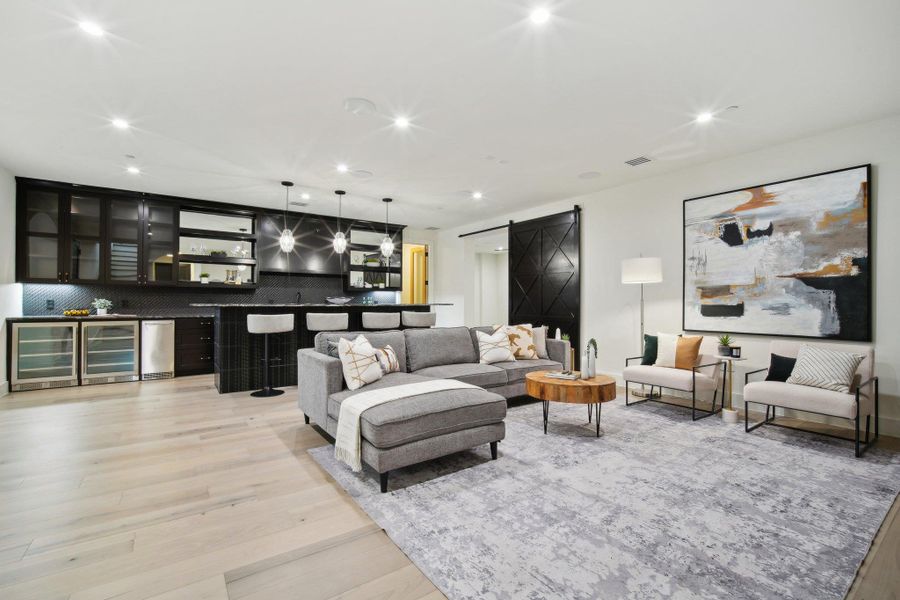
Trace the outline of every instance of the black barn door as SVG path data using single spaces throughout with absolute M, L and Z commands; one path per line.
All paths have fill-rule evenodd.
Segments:
M 570 211 L 527 221 L 510 223 L 509 231 L 509 324 L 530 323 L 535 326 L 548 325 L 550 337 L 554 337 L 557 327 L 570 336 L 572 346 L 576 351 L 576 362 L 581 345 L 579 340 L 580 318 L 580 279 L 579 275 L 580 241 L 580 208 Z

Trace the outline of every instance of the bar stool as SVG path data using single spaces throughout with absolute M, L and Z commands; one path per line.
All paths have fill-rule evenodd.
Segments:
M 436 313 L 432 312 L 402 311 L 402 326 L 410 328 L 427 328 L 435 326 L 436 322 Z
M 269 397 L 284 394 L 283 390 L 273 389 L 270 383 L 269 370 L 269 335 L 291 331 L 294 329 L 294 314 L 248 314 L 247 319 L 247 329 L 250 334 L 264 334 L 263 383 L 263 388 L 250 394 L 255 397 Z
M 349 313 L 307 313 L 306 318 L 307 330 L 312 332 L 327 331 L 343 331 L 348 329 L 349 325 Z
M 363 329 L 374 330 L 398 329 L 400 325 L 400 314 L 395 312 L 362 312 L 362 323 Z

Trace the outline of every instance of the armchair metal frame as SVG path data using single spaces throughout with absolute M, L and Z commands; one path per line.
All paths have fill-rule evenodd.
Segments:
M 699 420 L 721 412 L 725 398 L 725 391 L 726 365 L 724 361 L 717 361 L 712 363 L 694 366 L 692 370 L 692 389 L 688 390 L 648 384 L 643 382 L 632 382 L 625 379 L 625 406 L 631 406 L 651 401 L 663 404 L 685 408 L 683 404 L 661 400 L 661 389 L 668 389 L 683 392 L 691 391 L 691 411 L 692 421 Z M 707 410 L 696 407 L 696 376 L 698 369 L 722 365 L 722 400 L 716 410 L 716 402 L 719 391 L 718 383 L 714 391 L 711 410 Z M 629 386 L 632 383 L 651 386 L 650 395 L 645 399 L 629 402 L 630 395 Z M 629 367 L 629 361 L 641 359 L 643 356 L 627 357 L 624 365 Z M 660 388 L 660 397 L 654 399 L 653 394 L 654 388 Z M 698 418 L 697 413 L 703 413 Z
M 855 436 L 849 437 L 817 431 L 775 422 L 775 410 L 779 406 L 747 401 L 744 402 L 745 430 L 747 434 L 763 425 L 771 425 L 797 431 L 802 431 L 845 441 L 855 442 L 855 457 L 860 458 L 878 438 L 879 432 L 879 383 L 877 375 L 858 385 L 855 392 L 856 416 L 847 420 L 854 424 Z M 870 432 L 871 414 L 866 415 L 865 426 L 865 438 L 862 446 L 860 439 L 860 389 L 870 385 L 874 387 L 874 437 L 870 440 Z M 749 419 L 749 407 L 750 403 L 766 406 L 766 415 L 764 420 L 751 425 Z M 834 418 L 843 418 L 823 413 L 786 407 L 780 407 L 799 412 L 813 414 Z M 750 376 L 758 373 L 767 372 L 768 367 L 745 373 L 745 386 L 749 383 Z M 771 407 L 771 417 L 768 415 Z

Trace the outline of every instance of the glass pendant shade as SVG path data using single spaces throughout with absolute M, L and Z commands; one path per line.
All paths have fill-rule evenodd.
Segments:
M 282 252 L 287 254 L 293 252 L 295 244 L 295 241 L 293 233 L 290 229 L 286 228 L 281 232 L 279 239 L 279 246 Z
M 285 188 L 286 193 L 285 200 L 284 223 L 284 228 L 281 233 L 279 239 L 279 246 L 281 251 L 286 254 L 292 253 L 295 246 L 295 241 L 293 232 L 287 225 L 287 216 L 289 201 L 289 190 L 294 185 L 293 182 L 287 181 L 282 181 L 282 184 Z
M 332 244 L 333 244 L 333 248 L 336 253 L 341 254 L 346 250 L 347 245 L 347 241 L 345 235 L 342 231 L 335 232 L 335 235 Z
M 395 246 L 392 240 L 389 236 L 385 236 L 380 245 L 381 253 L 383 257 L 388 258 L 393 255 Z
M 338 197 L 339 206 L 337 224 L 337 231 L 334 236 L 332 243 L 334 253 L 343 254 L 347 247 L 347 239 L 341 228 L 342 204 L 342 198 L 345 193 L 343 190 L 335 190 L 335 193 Z
M 385 236 L 380 245 L 381 254 L 385 258 L 389 258 L 393 255 L 394 249 L 394 243 L 388 232 L 389 230 L 389 207 L 392 200 L 391 198 L 384 198 L 383 201 L 385 205 L 386 216 L 385 219 Z

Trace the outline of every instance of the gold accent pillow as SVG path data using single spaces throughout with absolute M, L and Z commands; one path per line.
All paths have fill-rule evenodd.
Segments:
M 518 325 L 500 325 L 494 326 L 494 332 L 502 330 L 508 336 L 512 350 L 516 360 L 529 360 L 538 358 L 533 329 L 531 324 L 522 324 Z

